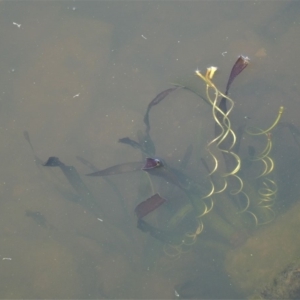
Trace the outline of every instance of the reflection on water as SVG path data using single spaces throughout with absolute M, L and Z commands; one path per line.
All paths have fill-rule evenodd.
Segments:
M 213 237 L 211 244 L 198 242 L 175 260 L 166 255 L 160 242 L 136 229 L 135 206 L 151 196 L 153 187 L 168 200 L 161 213 L 148 216 L 155 226 L 164 224 L 166 218 L 179 209 L 184 193 L 160 178 L 154 178 L 152 188 L 146 174 L 139 172 L 105 179 L 85 177 L 92 170 L 77 161 L 76 156 L 83 157 L 100 169 L 126 162 L 142 161 L 140 151 L 119 143 L 119 139 L 128 136 L 138 141 L 137 131 L 144 130 L 143 118 L 149 102 L 171 82 L 184 82 L 196 68 L 203 70 L 210 64 L 218 65 L 220 72 L 216 79 L 217 87 L 225 87 L 226 75 L 239 54 L 244 54 L 252 58 L 246 75 L 236 80 L 230 95 L 235 101 L 235 110 L 232 116 L 234 123 L 267 128 L 277 114 L 280 106 L 285 106 L 284 120 L 291 124 L 274 130 L 273 145 L 276 177 L 278 188 L 278 201 L 282 212 L 286 212 L 298 197 L 299 148 L 295 140 L 299 126 L 297 73 L 298 55 L 295 45 L 299 25 L 295 20 L 298 8 L 293 1 L 277 2 L 133 2 L 88 2 L 84 1 L 40 2 L 0 2 L 1 12 L 1 98 L 0 136 L 1 144 L 0 265 L 0 298 L 158 298 L 171 299 L 177 296 L 188 298 L 234 298 L 248 296 L 253 284 L 248 275 L 256 272 L 245 263 L 249 248 L 231 249 L 223 245 L 222 237 L 204 229 L 199 240 Z M 205 154 L 205 145 L 212 139 L 214 123 L 210 116 L 210 107 L 197 96 L 179 88 L 175 93 L 153 108 L 150 115 L 151 133 L 157 155 L 176 168 L 182 168 L 181 162 L 188 147 L 193 144 L 193 154 L 186 166 L 188 177 L 206 180 L 206 173 L 193 168 Z M 99 205 L 90 209 L 59 168 L 47 168 L 33 162 L 38 157 L 44 162 L 51 156 L 59 157 L 66 167 L 74 166 L 87 190 Z M 244 285 L 236 279 L 232 261 L 242 260 Z M 268 242 L 265 238 L 259 246 L 253 242 L 252 247 L 267 257 Z M 29 131 L 35 154 L 35 159 L 23 135 L 24 129 Z M 198 225 L 190 221 L 184 229 L 188 231 Z M 276 245 L 276 234 L 268 233 L 273 239 L 270 245 Z M 282 229 L 282 225 L 275 224 L 276 231 Z

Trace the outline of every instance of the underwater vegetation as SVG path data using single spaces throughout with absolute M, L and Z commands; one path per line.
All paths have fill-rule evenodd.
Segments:
M 210 158 L 208 161 L 200 156 L 201 165 L 198 172 L 206 170 L 207 182 L 200 182 L 185 175 L 184 168 L 178 169 L 166 164 L 164 160 L 155 156 L 155 145 L 150 135 L 150 114 L 152 107 L 160 103 L 179 89 L 189 89 L 184 86 L 175 86 L 160 93 L 149 103 L 144 118 L 146 129 L 139 137 L 139 141 L 135 141 L 128 137 L 122 138 L 119 142 L 140 150 L 144 160 L 140 162 L 133 162 L 121 164 L 89 174 L 87 176 L 105 176 L 136 171 L 142 171 L 148 173 L 149 183 L 152 187 L 151 179 L 153 176 L 163 178 L 167 183 L 171 183 L 184 193 L 187 201 L 183 201 L 183 205 L 170 215 L 163 228 L 156 228 L 145 220 L 146 215 L 157 212 L 165 204 L 172 205 L 172 199 L 164 198 L 157 193 L 138 204 L 135 210 L 138 221 L 138 228 L 158 239 L 165 242 L 165 252 L 170 255 L 176 257 L 180 255 L 184 249 L 196 243 L 204 228 L 209 228 L 218 234 L 229 244 L 237 246 L 247 239 L 248 234 L 258 226 L 271 222 L 276 214 L 275 204 L 278 188 L 273 176 L 274 164 L 272 157 L 272 131 L 280 121 L 284 108 L 279 106 L 277 115 L 268 128 L 238 126 L 231 121 L 231 113 L 234 109 L 235 103 L 228 95 L 231 86 L 235 78 L 249 65 L 249 58 L 240 55 L 232 68 L 224 94 L 217 87 L 212 80 L 218 68 L 214 67 L 207 68 L 205 75 L 196 69 L 196 74 L 199 78 L 199 85 L 205 85 L 205 96 L 199 97 L 211 106 L 211 117 L 214 121 L 214 138 L 205 146 Z M 248 158 L 242 159 L 239 154 L 242 138 L 246 134 L 249 141 L 257 139 L 261 145 L 259 151 L 250 143 L 248 147 Z M 249 167 L 258 169 L 252 179 L 245 175 Z M 188 160 L 192 148 L 188 146 L 187 153 L 182 161 Z M 185 228 L 189 228 L 188 232 L 183 232 Z
M 228 95 L 231 86 L 235 79 L 249 64 L 249 57 L 239 56 L 230 73 L 224 93 L 222 93 L 212 80 L 218 68 L 208 67 L 205 74 L 196 69 L 196 76 L 200 79 L 198 84 L 203 92 L 201 94 L 192 88 L 179 84 L 160 92 L 148 105 L 144 117 L 145 130 L 138 133 L 138 141 L 126 137 L 119 139 L 119 143 L 129 146 L 141 152 L 142 160 L 135 162 L 126 162 L 101 170 L 83 158 L 76 157 L 93 171 L 87 176 L 104 177 L 117 193 L 121 193 L 118 189 L 106 176 L 134 172 L 144 172 L 147 176 L 147 182 L 143 181 L 142 185 L 147 185 L 153 196 L 142 199 L 135 209 L 137 220 L 137 226 L 141 231 L 146 232 L 164 244 L 165 253 L 178 258 L 183 251 L 196 243 L 205 229 L 212 231 L 222 238 L 226 245 L 237 246 L 242 244 L 256 227 L 271 222 L 276 214 L 276 198 L 278 190 L 273 174 L 275 164 L 272 158 L 272 130 L 279 124 L 284 108 L 280 106 L 273 122 L 267 128 L 251 127 L 232 123 L 231 114 L 235 106 L 234 102 Z M 214 132 L 213 137 L 205 146 L 206 156 L 198 159 L 200 166 L 192 166 L 205 174 L 205 180 L 199 180 L 186 175 L 186 169 L 193 150 L 193 145 L 187 145 L 186 152 L 182 159 L 180 168 L 176 168 L 162 158 L 157 158 L 155 144 L 151 137 L 150 114 L 152 108 L 171 96 L 179 90 L 188 90 L 199 96 L 199 100 L 210 106 L 211 118 L 214 124 Z M 78 203 L 85 206 L 92 212 L 101 211 L 101 204 L 88 189 L 82 180 L 75 167 L 65 165 L 56 157 L 50 157 L 46 163 L 35 156 L 36 163 L 49 167 L 59 167 L 75 191 L 78 197 Z M 154 189 L 153 178 L 157 178 L 169 188 L 170 184 L 179 190 L 183 196 L 180 204 L 173 205 L 172 192 L 163 197 Z M 146 219 L 149 214 L 158 214 L 164 205 L 168 208 L 168 214 L 163 217 L 162 227 L 157 227 Z M 241 145 L 246 139 L 248 152 L 246 156 L 240 153 Z M 28 132 L 23 133 L 33 152 Z
M 61 182 L 54 184 L 63 197 L 81 206 L 104 225 L 110 237 L 130 253 L 141 241 L 136 242 L 134 234 L 127 234 L 140 231 L 143 243 L 138 251 L 142 249 L 141 262 L 163 272 L 179 273 L 172 280 L 175 298 L 223 297 L 215 292 L 215 281 L 216 275 L 220 276 L 219 281 L 224 283 L 223 291 L 233 282 L 237 292 L 254 297 L 267 299 L 299 296 L 299 287 L 297 281 L 299 270 L 298 244 L 292 239 L 296 236 L 295 220 L 287 228 L 288 220 L 299 219 L 294 206 L 292 211 L 294 217 L 288 216 L 282 221 L 282 206 L 287 205 L 280 199 L 285 197 L 280 166 L 277 161 L 278 155 L 276 144 L 279 133 L 287 129 L 299 148 L 300 130 L 287 121 L 282 122 L 284 107 L 278 107 L 277 112 L 264 120 L 266 126 L 259 125 L 259 120 L 252 126 L 246 126 L 247 120 L 240 124 L 235 117 L 235 112 L 240 113 L 236 107 L 240 100 L 233 101 L 230 96 L 230 91 L 236 78 L 251 63 L 247 57 L 239 56 L 232 68 L 223 93 L 214 82 L 217 71 L 217 67 L 209 67 L 205 72 L 195 71 L 194 77 L 197 81 L 197 87 L 180 83 L 159 93 L 147 106 L 144 116 L 144 129 L 137 132 L 137 138 L 123 137 L 117 141 L 125 147 L 129 147 L 141 156 L 141 160 L 125 162 L 101 170 L 83 157 L 76 158 L 90 170 L 85 181 L 75 167 L 65 164 L 57 157 L 51 156 L 46 162 L 35 155 L 28 132 L 23 133 L 33 153 L 36 164 L 48 169 L 45 173 L 63 174 L 68 181 L 66 189 L 60 187 Z M 175 143 L 183 144 L 179 157 L 157 154 L 161 149 L 155 131 L 158 127 L 152 116 L 160 113 L 159 108 L 169 109 L 173 105 L 172 96 L 180 98 L 192 92 L 200 110 L 205 107 L 205 121 L 198 119 L 199 113 L 194 116 L 192 127 L 200 132 L 192 132 L 190 141 L 183 143 L 175 128 L 172 136 Z M 106 214 L 106 205 L 99 200 L 101 193 L 100 189 L 90 191 L 87 183 L 92 180 L 104 180 L 115 194 L 121 212 L 122 228 Z M 129 212 L 122 189 L 114 181 L 115 175 L 125 179 L 133 172 L 137 173 L 134 184 L 138 189 L 134 200 Z M 25 215 L 42 228 L 56 230 L 40 211 L 26 210 Z M 212 265 L 208 257 L 209 255 L 223 261 Z M 100 234 L 94 238 L 102 245 L 103 238 Z M 128 220 L 136 221 L 136 229 Z M 284 244 L 277 249 L 278 240 Z M 183 258 L 176 261 L 177 271 L 173 259 Z M 294 265 L 291 264 L 293 258 L 298 262 Z M 184 106 L 189 106 L 189 100 L 184 102 Z M 205 139 L 196 138 L 205 134 Z M 206 278 L 206 272 L 213 275 Z M 287 238 L 291 235 L 291 241 Z
M 142 160 L 137 162 L 126 162 L 100 170 L 82 157 L 77 158 L 94 172 L 87 176 L 98 177 L 141 171 L 146 173 L 148 180 L 146 184 L 152 189 L 153 195 L 146 199 L 142 199 L 135 209 L 137 220 L 137 228 L 148 233 L 165 244 L 165 252 L 179 258 L 183 249 L 196 243 L 202 232 L 206 228 L 215 232 L 229 245 L 236 246 L 244 242 L 255 227 L 271 222 L 276 214 L 275 204 L 278 188 L 273 176 L 274 164 L 272 157 L 272 131 L 280 121 L 284 108 L 278 107 L 278 114 L 268 128 L 251 127 L 246 129 L 244 125 L 232 124 L 231 113 L 234 109 L 235 103 L 228 95 L 231 86 L 235 79 L 249 64 L 249 58 L 240 55 L 232 68 L 224 94 L 217 87 L 212 80 L 218 68 L 210 66 L 203 75 L 198 69 L 195 75 L 199 77 L 199 85 L 206 91 L 202 95 L 190 88 L 180 85 L 169 88 L 161 92 L 149 103 L 144 116 L 144 122 L 146 129 L 138 134 L 139 141 L 126 137 L 119 139 L 119 142 L 139 150 L 142 155 Z M 206 182 L 200 182 L 195 178 L 191 178 L 184 173 L 193 149 L 192 145 L 188 145 L 180 168 L 176 168 L 168 164 L 161 158 L 156 157 L 155 144 L 151 138 L 150 113 L 153 107 L 160 104 L 163 100 L 169 97 L 179 89 L 192 91 L 203 101 L 211 107 L 211 117 L 214 122 L 214 136 L 205 147 L 210 159 L 200 157 L 201 166 L 197 166 L 200 172 L 206 171 Z M 59 167 L 79 197 L 79 203 L 89 208 L 91 212 L 101 211 L 101 204 L 89 191 L 74 167 L 65 165 L 56 157 L 50 157 L 45 164 L 35 155 L 36 163 L 49 167 Z M 153 176 L 160 178 L 167 184 L 172 184 L 184 194 L 184 199 L 179 207 L 174 208 L 164 221 L 163 228 L 157 228 L 146 220 L 147 215 L 157 213 L 165 205 L 172 206 L 172 198 L 164 197 L 154 191 L 152 180 Z M 239 154 L 242 138 L 246 134 L 248 142 L 248 157 L 242 159 Z M 256 170 L 252 179 L 245 175 L 249 168 Z M 28 132 L 23 133 L 33 152 Z M 259 143 L 259 150 L 254 148 Z M 119 194 L 118 189 L 114 187 Z
M 143 174 L 138 183 L 141 188 L 137 205 L 127 217 L 136 218 L 137 229 L 157 240 L 166 256 L 175 259 L 201 244 L 220 252 L 244 245 L 257 228 L 272 222 L 278 213 L 278 185 L 275 170 L 276 162 L 273 156 L 273 132 L 282 128 L 288 128 L 297 144 L 300 131 L 289 122 L 281 122 L 284 106 L 278 107 L 277 113 L 266 127 L 254 126 L 248 127 L 244 124 L 236 123 L 232 115 L 235 110 L 235 103 L 229 95 L 230 89 L 236 78 L 250 63 L 249 58 L 240 55 L 232 68 L 223 93 L 214 82 L 214 77 L 217 73 L 217 67 L 209 67 L 204 74 L 196 69 L 195 74 L 200 88 L 196 90 L 186 85 L 178 84 L 159 93 L 148 105 L 143 120 L 146 129 L 137 133 L 137 140 L 127 137 L 120 138 L 118 142 L 141 153 L 141 161 L 125 162 L 101 170 L 82 157 L 76 157 L 79 161 L 89 168 L 88 180 L 103 178 L 122 199 L 122 191 L 111 180 L 112 176 L 138 172 Z M 183 94 L 193 92 L 199 101 L 208 107 L 212 136 L 203 147 L 204 151 L 198 154 L 198 149 L 192 144 L 185 145 L 186 150 L 179 163 L 166 162 L 164 157 L 157 157 L 155 139 L 152 139 L 151 130 L 156 124 L 151 124 L 152 108 L 158 106 L 179 91 Z M 102 202 L 90 192 L 75 167 L 64 164 L 56 157 L 50 157 L 45 163 L 34 154 L 36 163 L 49 168 L 59 167 L 78 197 L 73 199 L 97 217 L 102 218 Z M 128 245 L 132 242 L 122 231 L 111 223 L 109 229 L 115 232 L 115 238 Z M 28 212 L 26 215 L 42 226 L 46 226 L 39 212 Z M 181 290 L 191 290 L 190 286 L 199 284 L 192 278 L 192 284 L 182 284 Z M 24 132 L 25 137 L 34 153 L 28 133 Z M 190 162 L 192 155 L 196 156 L 198 164 Z M 266 286 L 265 294 L 266 298 L 271 292 Z M 159 189 L 154 183 L 159 181 Z M 202 176 L 190 176 L 198 173 Z M 184 292 L 179 292 L 184 298 Z M 189 172 L 191 168 L 195 172 Z

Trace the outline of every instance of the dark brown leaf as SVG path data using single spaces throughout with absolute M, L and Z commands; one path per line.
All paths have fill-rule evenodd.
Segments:
M 135 207 L 135 212 L 138 218 L 139 219 L 140 219 L 147 215 L 151 212 L 157 208 L 165 202 L 166 202 L 166 199 L 162 198 L 159 194 L 155 194 L 146 200 L 137 205 L 136 209 Z

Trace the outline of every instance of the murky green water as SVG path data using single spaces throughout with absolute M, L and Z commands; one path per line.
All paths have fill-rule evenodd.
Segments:
M 165 254 L 161 243 L 136 228 L 135 206 L 153 194 L 148 179 L 142 172 L 111 176 L 109 182 L 102 178 L 85 177 L 91 170 L 75 158 L 80 156 L 90 161 L 100 169 L 122 163 L 142 160 L 141 152 L 117 141 L 126 136 L 138 141 L 137 132 L 146 130 L 143 120 L 148 103 L 160 92 L 170 87 L 170 83 L 191 83 L 204 86 L 194 73 L 197 68 L 203 72 L 211 65 L 219 67 L 213 81 L 223 91 L 231 68 L 240 54 L 250 57 L 250 64 L 235 81 L 230 92 L 235 105 L 231 118 L 233 123 L 268 128 L 276 118 L 280 106 L 286 107 L 281 120 L 296 127 L 281 125 L 272 134 L 272 158 L 275 164 L 273 176 L 278 188 L 276 202 L 278 214 L 285 213 L 298 198 L 299 158 L 298 132 L 299 124 L 298 47 L 299 9 L 296 1 L 46 1 L 1 1 L 0 6 L 0 141 L 1 170 L 0 175 L 0 298 L 95 298 L 174 299 L 178 295 L 183 298 L 239 298 L 249 296 L 228 273 L 224 266 L 224 260 L 232 248 L 219 234 L 204 230 L 192 248 L 175 260 Z M 178 168 L 188 146 L 193 143 L 193 154 L 186 168 L 186 174 L 201 183 L 207 180 L 207 173 L 201 165 L 200 157 L 208 159 L 206 146 L 214 135 L 214 121 L 211 115 L 211 107 L 190 91 L 179 89 L 150 111 L 151 135 L 156 148 L 156 154 L 172 166 Z M 24 130 L 28 130 L 36 156 L 45 161 L 51 156 L 57 156 L 66 165 L 76 167 L 86 187 L 93 196 L 84 199 L 73 189 L 59 168 L 47 168 L 36 164 L 31 150 L 23 135 Z M 184 196 L 182 191 L 166 184 L 162 178 L 153 178 L 153 189 L 168 199 L 167 208 L 151 218 L 154 225 L 165 225 L 165 217 L 174 214 Z M 241 158 L 247 154 L 247 146 L 241 146 Z M 264 142 L 256 141 L 263 149 Z

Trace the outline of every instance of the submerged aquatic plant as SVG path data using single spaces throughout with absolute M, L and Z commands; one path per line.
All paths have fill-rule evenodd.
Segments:
M 252 224 L 259 225 L 271 222 L 275 215 L 273 207 L 277 193 L 277 185 L 271 176 L 274 169 L 274 162 L 270 155 L 272 148 L 272 141 L 271 130 L 275 128 L 281 118 L 284 107 L 280 107 L 277 118 L 267 129 L 239 127 L 237 133 L 233 130 L 230 115 L 234 108 L 234 101 L 227 95 L 234 80 L 246 67 L 249 63 L 249 59 L 243 56 L 239 56 L 231 71 L 226 87 L 225 93 L 221 92 L 212 81 L 217 69 L 216 67 L 207 68 L 206 73 L 202 74 L 198 69 L 195 74 L 204 82 L 206 90 L 205 102 L 211 104 L 211 114 L 215 124 L 215 136 L 205 147 L 213 162 L 209 164 L 201 157 L 203 165 L 207 171 L 209 185 L 205 186 L 186 176 L 179 170 L 165 164 L 162 160 L 155 158 L 155 147 L 150 135 L 150 124 L 149 115 L 152 107 L 159 104 L 168 96 L 176 91 L 178 87 L 170 88 L 158 94 L 149 104 L 144 119 L 146 129 L 144 134 L 140 134 L 139 143 L 127 137 L 119 140 L 119 142 L 129 145 L 136 149 L 140 149 L 143 155 L 148 155 L 144 162 L 126 163 L 87 175 L 98 176 L 103 176 L 138 170 L 144 171 L 148 174 L 161 177 L 170 182 L 183 191 L 189 201 L 180 207 L 170 218 L 163 236 L 171 236 L 178 235 L 176 244 L 173 239 L 166 239 L 167 245 L 172 247 L 172 252 L 180 253 L 183 246 L 189 246 L 194 244 L 206 226 L 212 229 L 235 245 L 241 242 L 241 238 L 237 232 L 250 230 Z M 245 133 L 254 138 L 258 136 L 265 136 L 266 144 L 263 150 L 258 155 L 251 144 L 250 161 L 254 163 L 259 163 L 263 164 L 263 170 L 256 178 L 250 179 L 243 176 L 243 165 L 242 160 L 238 154 L 242 135 Z M 165 199 L 156 194 L 137 205 L 136 209 L 138 220 L 138 228 L 161 240 L 157 232 L 163 232 L 141 219 L 147 215 L 165 204 Z M 195 219 L 196 226 L 194 230 L 183 233 L 178 229 L 186 220 Z M 216 151 L 220 153 L 226 168 L 225 173 L 221 167 L 220 156 Z M 170 206 L 172 201 L 168 201 Z
M 239 56 L 231 71 L 226 87 L 225 93 L 221 92 L 212 80 L 218 68 L 214 67 L 207 68 L 205 75 L 196 69 L 196 75 L 201 79 L 205 86 L 205 96 L 200 96 L 211 108 L 211 117 L 214 123 L 214 137 L 208 143 L 205 148 L 211 159 L 207 161 L 201 156 L 199 160 L 207 174 L 207 181 L 203 183 L 187 176 L 183 171 L 192 153 L 192 147 L 188 145 L 186 154 L 182 161 L 180 170 L 175 168 L 155 156 L 155 145 L 150 134 L 150 114 L 152 107 L 159 104 L 168 96 L 180 89 L 192 89 L 179 86 L 172 87 L 160 93 L 149 103 L 144 118 L 146 128 L 143 133 L 139 132 L 138 142 L 126 136 L 118 141 L 142 152 L 143 160 L 136 162 L 127 162 L 100 170 L 82 158 L 78 158 L 94 172 L 88 176 L 105 176 L 138 171 L 146 173 L 152 192 L 152 196 L 141 200 L 135 210 L 137 218 L 137 226 L 140 230 L 165 243 L 165 252 L 172 257 L 177 257 L 188 248 L 196 243 L 203 230 L 207 228 L 215 232 L 230 244 L 236 246 L 244 241 L 247 237 L 246 233 L 257 226 L 271 222 L 275 215 L 274 205 L 278 190 L 277 185 L 272 175 L 275 164 L 271 156 L 273 146 L 271 133 L 280 121 L 284 108 L 280 107 L 275 121 L 266 129 L 241 126 L 235 131 L 231 118 L 231 114 L 234 109 L 234 101 L 227 95 L 234 80 L 248 65 L 250 60 L 246 57 Z M 177 187 L 185 198 L 181 206 L 171 209 L 163 228 L 157 228 L 144 219 L 149 215 L 158 212 L 165 204 L 172 208 L 172 198 L 162 197 L 154 190 L 151 178 L 153 176 L 161 178 Z M 59 167 L 77 192 L 85 201 L 80 200 L 93 210 L 98 205 L 84 185 L 74 167 L 64 165 L 58 158 L 52 157 L 43 166 Z M 239 151 L 243 133 L 255 141 L 264 136 L 263 150 L 257 151 L 250 143 L 248 160 L 254 167 L 259 164 L 264 167 L 258 167 L 258 175 L 251 178 L 245 176 L 244 160 L 240 156 Z M 29 135 L 25 133 L 25 138 L 29 141 Z

